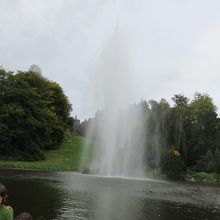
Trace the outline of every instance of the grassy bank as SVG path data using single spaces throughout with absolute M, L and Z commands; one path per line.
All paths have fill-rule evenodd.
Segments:
M 77 136 L 73 136 L 71 134 L 58 150 L 51 150 L 47 152 L 46 151 L 45 157 L 46 155 L 46 160 L 42 161 L 27 162 L 19 161 L 0 161 L 0 168 L 4 168 L 25 169 L 36 169 L 45 170 L 66 171 L 78 171 L 80 167 L 80 160 L 83 148 L 84 138 Z
M 211 184 L 220 184 L 220 174 L 212 173 L 200 172 L 196 172 L 198 173 L 193 173 L 189 176 L 193 179 L 194 182 L 206 183 Z
M 19 161 L 0 161 L 0 168 L 19 169 L 35 169 L 53 171 L 79 171 L 80 167 L 80 162 L 83 149 L 84 142 L 84 138 L 79 136 L 68 135 L 65 142 L 61 145 L 59 149 L 55 150 L 51 150 L 45 153 L 46 160 L 42 161 L 27 162 Z M 189 171 L 184 174 L 182 180 L 183 181 L 195 183 L 214 184 L 220 184 L 220 174 L 213 173 L 197 172 Z M 161 169 L 149 169 L 149 168 L 145 170 L 149 177 L 154 178 L 166 179 L 166 175 L 162 175 Z M 88 156 L 91 157 L 92 153 L 91 151 Z M 83 159 L 88 160 L 88 157 Z M 87 173 L 87 170 L 84 171 Z

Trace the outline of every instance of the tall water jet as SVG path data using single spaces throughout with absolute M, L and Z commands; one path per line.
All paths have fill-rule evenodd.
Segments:
M 144 133 L 144 120 L 141 105 L 132 104 L 135 89 L 132 84 L 129 68 L 128 49 L 129 45 L 125 43 L 125 39 L 118 29 L 117 29 L 109 40 L 99 59 L 99 66 L 95 74 L 93 81 L 93 95 L 91 99 L 95 107 L 100 109 L 90 124 L 87 133 L 87 138 L 84 156 L 86 158 L 91 157 L 90 161 L 82 164 L 82 167 L 89 169 L 90 173 L 107 176 L 128 177 L 144 177 Z

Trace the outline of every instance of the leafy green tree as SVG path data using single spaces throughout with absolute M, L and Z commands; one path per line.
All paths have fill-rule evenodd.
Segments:
M 61 87 L 57 83 L 48 81 L 49 91 L 49 101 L 50 101 L 49 105 L 53 112 L 57 113 L 56 114 L 63 123 L 64 121 L 64 124 L 67 124 L 68 118 L 72 109 L 67 97 L 65 96 L 63 91 Z
M 172 99 L 174 102 L 176 107 L 180 107 L 187 106 L 189 101 L 189 99 L 182 94 L 176 94 Z
M 147 165 L 151 168 L 158 168 L 160 163 L 161 151 L 168 146 L 168 133 L 169 131 L 167 125 L 168 125 L 167 121 L 170 108 L 169 104 L 166 100 L 162 99 L 159 103 L 154 100 L 150 100 L 147 105 L 145 102 L 145 106 L 146 124 L 146 137 L 147 135 L 146 141 L 147 139 L 146 148 L 146 157 Z
M 58 84 L 51 82 L 37 73 L 32 71 L 24 72 L 20 72 L 13 74 L 2 69 L 0 71 L 0 147 L 1 157 L 12 157 L 17 159 L 34 160 L 44 159 L 43 151 L 56 148 L 63 141 L 65 129 L 68 127 L 68 118 L 71 110 L 71 106 L 67 98 Z M 50 85 L 56 85 L 55 88 Z
M 203 156 L 201 158 L 198 162 L 196 166 L 196 170 L 202 172 L 200 171 L 211 173 L 209 172 L 213 172 L 220 173 L 220 152 L 217 148 L 214 153 L 210 150 L 208 150 L 206 154 Z
M 215 160 L 214 155 L 211 151 L 210 149 L 204 156 L 201 156 L 201 159 L 197 162 L 196 166 L 196 170 L 198 171 L 209 172 L 215 172 Z
M 218 121 L 215 104 L 214 105 L 211 97 L 206 94 L 197 93 L 191 103 L 190 103 L 188 112 L 185 121 L 186 141 L 188 148 L 187 156 L 188 160 L 188 165 L 195 165 L 200 158 L 202 156 L 206 154 L 208 150 L 214 151 L 219 145 L 219 140 Z
M 186 160 L 187 150 L 185 135 L 186 137 L 185 126 L 185 119 L 188 107 L 188 105 L 189 99 L 183 95 L 181 94 L 176 94 L 172 99 L 174 102 L 174 107 L 170 109 L 166 120 L 167 124 L 166 126 L 168 131 L 167 140 L 168 144 L 168 148 L 170 148 L 173 146 L 177 149 L 179 150 L 181 157 L 185 163 Z
M 169 135 L 170 127 L 169 118 L 171 109 L 169 104 L 165 99 L 161 99 L 160 103 L 159 101 L 160 111 L 160 139 L 161 151 L 166 148 L 168 148 L 170 144 L 169 143 Z

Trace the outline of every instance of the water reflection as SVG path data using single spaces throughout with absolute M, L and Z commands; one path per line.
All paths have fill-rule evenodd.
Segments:
M 20 212 L 25 211 L 32 213 L 35 219 L 57 220 L 62 219 L 75 219 L 88 220 L 92 219 L 103 220 L 124 220 L 141 220 L 145 219 L 150 220 L 176 220 L 195 219 L 203 220 L 207 219 L 214 220 L 220 219 L 220 203 L 218 191 L 219 188 L 202 187 L 182 185 L 171 183 L 123 180 L 118 179 L 90 177 L 71 173 L 57 173 L 29 171 L 10 171 L 0 170 L 0 181 L 6 185 L 10 193 L 10 203 L 14 208 L 16 214 Z
M 7 177 L 3 178 L 4 179 L 0 178 L 0 181 L 6 185 L 9 192 L 9 200 L 8 202 L 14 209 L 15 214 L 17 214 L 24 211 L 32 213 L 35 218 L 40 219 L 55 219 L 60 216 L 60 210 L 64 204 L 65 196 L 58 186 L 60 183 L 56 181 L 47 181 L 40 179 L 35 179 L 29 178 L 25 179 L 20 177 L 16 175 L 12 175 L 12 173 L 7 173 Z M 21 173 L 18 174 L 21 175 Z M 1 174 L 2 176 L 2 171 Z

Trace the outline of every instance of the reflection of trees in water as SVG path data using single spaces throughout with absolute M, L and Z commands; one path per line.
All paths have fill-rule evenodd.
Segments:
M 45 220 L 72 219 L 78 217 L 84 219 L 94 219 L 94 211 L 95 197 L 93 193 L 89 193 L 82 190 L 82 183 L 73 179 L 67 175 L 59 175 L 59 173 L 53 173 L 30 171 L 24 171 L 0 170 L 0 182 L 6 185 L 9 193 L 9 198 L 8 202 L 13 208 L 16 216 L 19 213 L 24 211 L 29 212 L 33 215 L 34 219 Z
M 216 209 L 211 206 L 207 206 L 202 202 L 200 207 L 199 199 L 197 204 L 181 204 L 185 197 L 190 198 L 193 203 L 192 191 L 188 190 L 184 187 L 184 193 L 180 199 L 180 194 L 174 194 L 181 188 L 172 189 L 173 185 L 166 185 L 147 182 L 106 179 L 98 178 L 66 173 L 56 173 L 17 171 L 4 171 L 0 170 L 0 181 L 8 187 L 10 203 L 13 207 L 16 215 L 24 210 L 33 214 L 34 219 L 53 220 L 79 219 L 92 220 L 101 220 L 105 219 L 118 220 L 124 219 L 129 220 L 164 220 L 207 219 L 217 220 L 220 216 L 220 210 L 217 202 Z M 164 201 L 162 196 L 173 199 L 178 202 Z M 209 195 L 213 195 L 211 189 L 207 189 L 210 193 Z
M 51 180 L 48 184 L 46 180 L 37 179 L 17 180 L 16 181 L 10 180 L 5 180 L 4 183 L 7 187 L 10 194 L 10 199 L 9 201 L 11 206 L 13 206 L 15 214 L 17 214 L 23 211 L 29 212 L 33 215 L 34 219 L 47 219 L 45 220 L 54 219 L 59 219 L 60 210 L 63 205 L 64 196 L 65 196 L 60 187 L 57 187 L 57 182 L 51 182 Z

